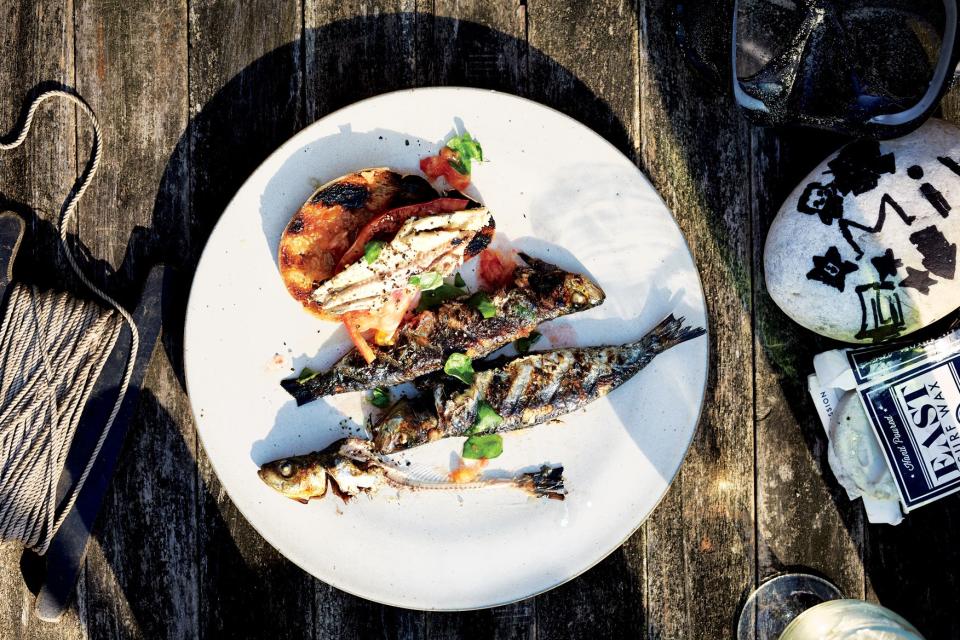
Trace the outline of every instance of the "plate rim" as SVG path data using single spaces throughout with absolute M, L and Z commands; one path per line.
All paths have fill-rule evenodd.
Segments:
M 688 241 L 673 212 L 651 180 L 635 161 L 626 155 L 605 137 L 586 124 L 555 108 L 532 99 L 505 91 L 456 85 L 405 88 L 376 94 L 343 106 L 311 122 L 288 138 L 259 163 L 246 177 L 221 212 L 206 238 L 192 278 L 184 316 L 183 342 L 181 352 L 184 370 L 184 385 L 198 440 L 217 479 L 230 501 L 251 528 L 283 557 L 314 578 L 350 595 L 383 605 L 422 612 L 461 612 L 481 610 L 504 606 L 536 597 L 572 581 L 595 567 L 627 542 L 651 517 L 667 495 L 681 470 L 701 425 L 710 376 L 711 345 L 710 311 L 703 285 L 700 271 Z M 615 153 L 627 160 L 642 180 L 647 183 L 667 213 L 671 223 L 679 234 L 692 264 L 704 313 L 704 378 L 701 387 L 696 420 L 688 438 L 678 465 L 669 478 L 665 478 L 664 488 L 649 511 L 620 541 L 601 552 L 595 560 L 576 572 L 543 588 L 518 597 L 467 607 L 419 606 L 401 600 L 372 597 L 342 586 L 341 581 L 318 576 L 304 566 L 297 554 L 290 554 L 279 547 L 271 537 L 257 528 L 223 481 L 213 457 L 209 455 L 190 389 L 187 352 L 191 313 L 194 306 L 196 279 L 208 254 L 211 239 L 224 222 L 224 214 L 231 209 L 250 180 L 261 168 L 298 140 L 307 137 L 310 131 L 338 114 L 363 104 L 401 94 L 418 93 L 460 93 L 493 94 L 524 102 L 550 111 L 572 124 L 583 127 Z

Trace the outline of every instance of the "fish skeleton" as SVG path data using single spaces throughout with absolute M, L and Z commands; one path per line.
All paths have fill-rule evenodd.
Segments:
M 494 225 L 493 218 L 486 208 L 477 208 L 451 213 L 408 219 L 374 261 L 359 260 L 321 284 L 312 294 L 311 299 L 323 313 L 336 316 L 355 311 L 374 313 L 387 302 L 394 291 L 408 289 L 415 292 L 418 288 L 410 283 L 411 277 L 428 272 L 435 272 L 442 276 L 452 273 L 463 262 L 465 250 L 474 255 L 489 242 L 489 236 L 479 232 Z
M 422 395 L 410 401 L 401 400 L 372 428 L 375 450 L 385 454 L 403 450 L 446 437 L 473 435 L 479 404 L 486 401 L 503 420 L 491 432 L 507 432 L 544 423 L 582 407 L 614 390 L 639 372 L 658 354 L 678 344 L 704 334 L 704 328 L 684 326 L 685 319 L 670 315 L 641 339 L 621 346 L 605 346 L 574 348 L 535 352 L 522 357 L 475 364 L 479 368 L 471 384 L 465 385 L 440 373 L 434 374 L 418 382 Z
M 447 357 L 454 352 L 464 353 L 471 358 L 481 358 L 519 338 L 528 336 L 540 323 L 601 304 L 605 296 L 602 290 L 585 276 L 564 271 L 553 265 L 520 253 L 527 266 L 517 266 L 512 284 L 491 295 L 491 302 L 497 310 L 494 316 L 486 319 L 463 299 L 443 302 L 437 309 L 424 311 L 416 324 L 403 327 L 394 346 L 386 349 L 373 347 L 377 359 L 368 364 L 356 350 L 349 352 L 328 371 L 305 380 L 289 379 L 281 381 L 281 385 L 302 405 L 323 396 L 400 384 L 440 369 Z
M 563 478 L 563 467 L 542 466 L 537 472 L 522 473 L 512 478 L 481 478 L 468 482 L 455 482 L 445 475 L 408 468 L 386 459 L 374 450 L 372 441 L 351 437 L 337 441 L 322 451 L 280 459 L 261 466 L 257 474 L 270 487 L 287 497 L 305 504 L 311 499 L 324 497 L 328 490 L 346 501 L 360 494 L 373 494 L 384 487 L 405 488 L 421 490 L 467 490 L 500 487 L 520 489 L 534 496 L 563 500 L 566 493 Z

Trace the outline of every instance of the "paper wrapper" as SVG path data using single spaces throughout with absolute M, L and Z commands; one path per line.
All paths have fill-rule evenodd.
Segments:
M 870 523 L 899 524 L 907 512 L 960 489 L 960 331 L 953 331 L 939 338 L 915 345 L 882 348 L 874 347 L 828 351 L 814 357 L 814 374 L 808 377 L 808 385 L 829 442 L 827 463 L 851 499 L 862 498 Z

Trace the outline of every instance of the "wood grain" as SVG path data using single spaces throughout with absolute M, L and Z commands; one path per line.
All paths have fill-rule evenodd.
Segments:
M 611 2 L 600 5 L 569 0 L 540 0 L 527 5 L 528 61 L 527 96 L 570 114 L 608 139 L 629 157 L 635 158 L 639 143 L 637 116 L 639 111 L 638 60 L 638 21 L 634 2 Z M 638 536 L 577 579 L 536 598 L 536 620 L 538 637 L 557 638 L 629 637 L 639 635 L 643 628 L 643 576 L 637 569 L 642 566 L 642 550 Z M 614 50 L 618 55 L 605 55 Z
M 41 625 L 31 617 L 32 596 L 22 580 L 18 547 L 0 546 L 0 638 L 166 637 L 475 638 L 729 638 L 740 600 L 758 579 L 795 566 L 822 572 L 850 594 L 880 601 L 908 616 L 930 638 L 960 637 L 952 612 L 960 553 L 952 542 L 960 501 L 956 496 L 918 511 L 897 528 L 866 524 L 859 504 L 848 502 L 824 463 L 824 440 L 803 386 L 813 353 L 828 345 L 788 321 L 764 293 L 761 248 L 770 222 L 791 187 L 841 140 L 824 134 L 759 130 L 747 124 L 724 96 L 689 68 L 675 42 L 674 3 L 663 0 L 360 0 L 231 1 L 227 0 L 68 0 L 61 2 L 5 0 L 0 9 L 0 68 L 0 85 L 8 88 L 0 108 L 0 129 L 10 128 L 20 112 L 20 99 L 43 80 L 77 85 L 103 121 L 107 151 L 99 178 L 81 206 L 80 237 L 91 256 L 84 262 L 108 288 L 129 302 L 151 263 L 165 259 L 182 271 L 165 313 L 164 347 L 156 354 L 127 448 L 99 524 L 74 606 L 59 625 Z M 710 310 L 711 374 L 703 417 L 683 470 L 647 524 L 598 566 L 551 592 L 501 608 L 453 614 L 423 613 L 378 605 L 336 590 L 296 568 L 258 536 L 228 500 L 198 442 L 183 386 L 181 326 L 191 275 L 210 230 L 235 190 L 268 153 L 304 125 L 359 99 L 403 87 L 464 84 L 525 95 L 569 113 L 614 143 L 646 172 L 676 215 L 698 263 Z M 42 108 L 35 134 L 23 149 L 0 156 L 0 204 L 23 214 L 32 223 L 15 276 L 47 286 L 75 287 L 58 255 L 51 224 L 86 154 L 89 131 L 69 107 L 53 105 Z M 946 116 L 957 121 L 958 91 L 944 101 Z
M 673 2 L 648 1 L 641 11 L 640 123 L 642 160 L 652 180 L 679 222 L 699 267 L 710 313 L 711 373 L 700 426 L 680 474 L 667 497 L 647 523 L 648 631 L 655 638 L 729 638 L 741 595 L 752 586 L 754 577 L 754 459 L 751 301 L 748 129 L 727 100 L 712 90 L 685 65 L 674 39 Z
M 59 264 L 51 223 L 57 219 L 61 204 L 76 176 L 74 108 L 62 102 L 52 101 L 41 107 L 34 122 L 33 132 L 20 149 L 0 153 L 0 209 L 11 209 L 25 218 L 28 229 L 14 269 L 14 280 L 28 280 L 47 287 L 59 281 Z M 73 21 L 70 3 L 25 1 L 0 3 L 0 17 L 4 25 L 0 30 L 0 86 L 5 87 L 0 104 L 0 131 L 10 131 L 20 116 L 24 101 L 46 88 L 72 84 L 74 79 L 74 50 Z M 24 584 L 20 566 L 22 550 L 17 544 L 5 543 L 0 546 L 0 638 L 83 638 L 86 625 L 85 605 L 86 591 L 81 584 L 76 601 L 57 626 L 45 625 L 32 616 L 34 595 Z
M 249 174 L 274 149 L 302 125 L 302 94 L 303 78 L 301 41 L 302 9 L 299 3 L 281 4 L 265 1 L 238 4 L 223 2 L 191 2 L 189 19 L 191 123 L 187 141 L 190 166 L 191 253 L 198 256 L 207 235 L 229 200 Z M 198 488 L 199 631 L 202 637 L 308 637 L 313 635 L 313 579 L 283 558 L 254 531 L 228 499 L 201 447 L 197 454 Z
M 101 0 L 79 0 L 74 7 L 77 46 L 77 88 L 95 110 L 104 130 L 105 152 L 96 179 L 79 206 L 79 236 L 90 255 L 85 271 L 131 308 L 153 261 L 177 254 L 161 250 L 167 221 L 153 220 L 154 201 L 158 184 L 187 119 L 187 50 L 181 29 L 186 19 L 186 1 L 109 3 Z M 158 348 L 113 481 L 100 516 L 97 536 L 87 556 L 87 633 L 92 637 L 146 637 L 159 634 L 171 637 L 184 636 L 197 625 L 196 502 L 182 498 L 196 493 L 194 433 L 186 399 L 162 353 Z M 83 162 L 90 144 L 89 125 L 82 121 L 78 125 L 78 154 Z M 177 169 L 185 179 L 185 165 Z

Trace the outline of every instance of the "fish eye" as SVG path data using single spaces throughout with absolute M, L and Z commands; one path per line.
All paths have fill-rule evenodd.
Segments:
M 571 300 L 573 304 L 581 305 L 586 302 L 586 297 L 583 293 L 579 292 L 574 292 L 572 295 Z
M 281 476 L 288 478 L 293 475 L 294 471 L 294 465 L 289 461 L 284 461 L 278 465 L 278 470 Z

